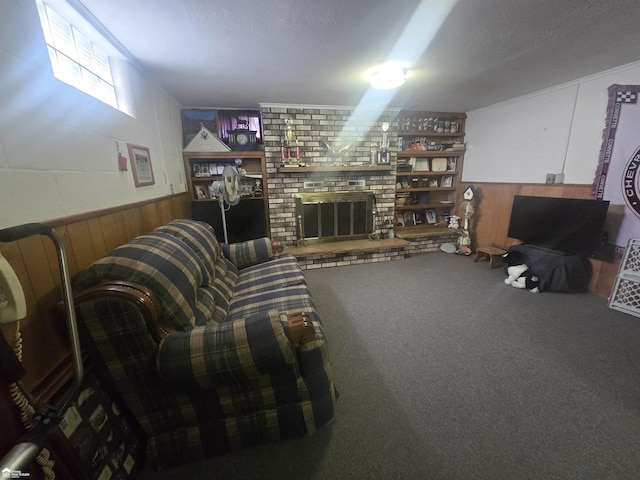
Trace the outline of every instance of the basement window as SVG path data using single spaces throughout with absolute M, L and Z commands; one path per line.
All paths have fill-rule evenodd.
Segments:
M 42 28 L 47 46 L 54 76 L 60 80 L 115 108 L 119 109 L 109 56 L 90 37 L 79 29 L 47 4 L 40 0 L 36 0 Z

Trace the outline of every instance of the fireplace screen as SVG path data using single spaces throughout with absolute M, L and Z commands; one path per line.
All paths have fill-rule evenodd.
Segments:
M 321 193 L 301 194 L 296 197 L 296 213 L 298 232 L 298 239 L 314 242 L 332 241 L 365 238 L 373 231 L 373 193 L 346 192 L 344 193 Z

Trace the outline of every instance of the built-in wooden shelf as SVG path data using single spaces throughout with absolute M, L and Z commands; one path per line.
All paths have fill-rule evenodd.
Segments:
M 460 156 L 464 155 L 466 150 L 461 150 L 435 150 L 431 151 L 417 150 L 410 150 L 398 151 L 396 155 L 405 157 L 407 156 L 411 157 L 411 156 L 419 158 L 422 157 L 447 157 Z
M 397 226 L 394 228 L 396 238 L 405 239 L 413 239 L 419 237 L 433 237 L 451 235 L 458 235 L 463 230 L 459 229 L 451 229 L 440 224 L 434 225 L 422 225 L 402 227 Z
M 372 165 L 370 166 L 315 166 L 293 167 L 278 167 L 277 171 L 280 173 L 288 172 L 295 173 L 320 172 L 334 173 L 347 172 L 382 171 L 391 171 L 395 168 L 390 165 Z
M 433 208 L 445 208 L 449 207 L 451 208 L 455 207 L 455 203 L 451 202 L 452 203 L 438 203 L 422 204 L 406 205 L 400 206 L 396 205 L 396 211 L 407 211 L 424 209 Z
M 420 130 L 416 130 L 412 131 L 398 131 L 398 136 L 404 137 L 405 136 L 414 136 L 421 137 L 421 136 L 449 138 L 464 137 L 465 133 L 460 131 L 452 133 L 450 132 L 444 132 L 440 133 L 436 132 Z

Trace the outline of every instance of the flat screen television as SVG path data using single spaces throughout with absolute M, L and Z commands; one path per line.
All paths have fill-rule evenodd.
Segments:
M 602 242 L 602 234 L 610 201 L 515 195 L 511 215 L 508 233 L 509 237 L 520 240 L 524 243 L 568 254 L 575 254 L 591 257 L 596 254 Z

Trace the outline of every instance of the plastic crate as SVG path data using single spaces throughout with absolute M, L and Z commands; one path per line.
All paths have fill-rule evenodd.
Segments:
M 632 315 L 640 317 L 640 239 L 631 239 L 628 243 L 621 261 L 618 274 L 615 281 L 608 303 L 609 307 Z

